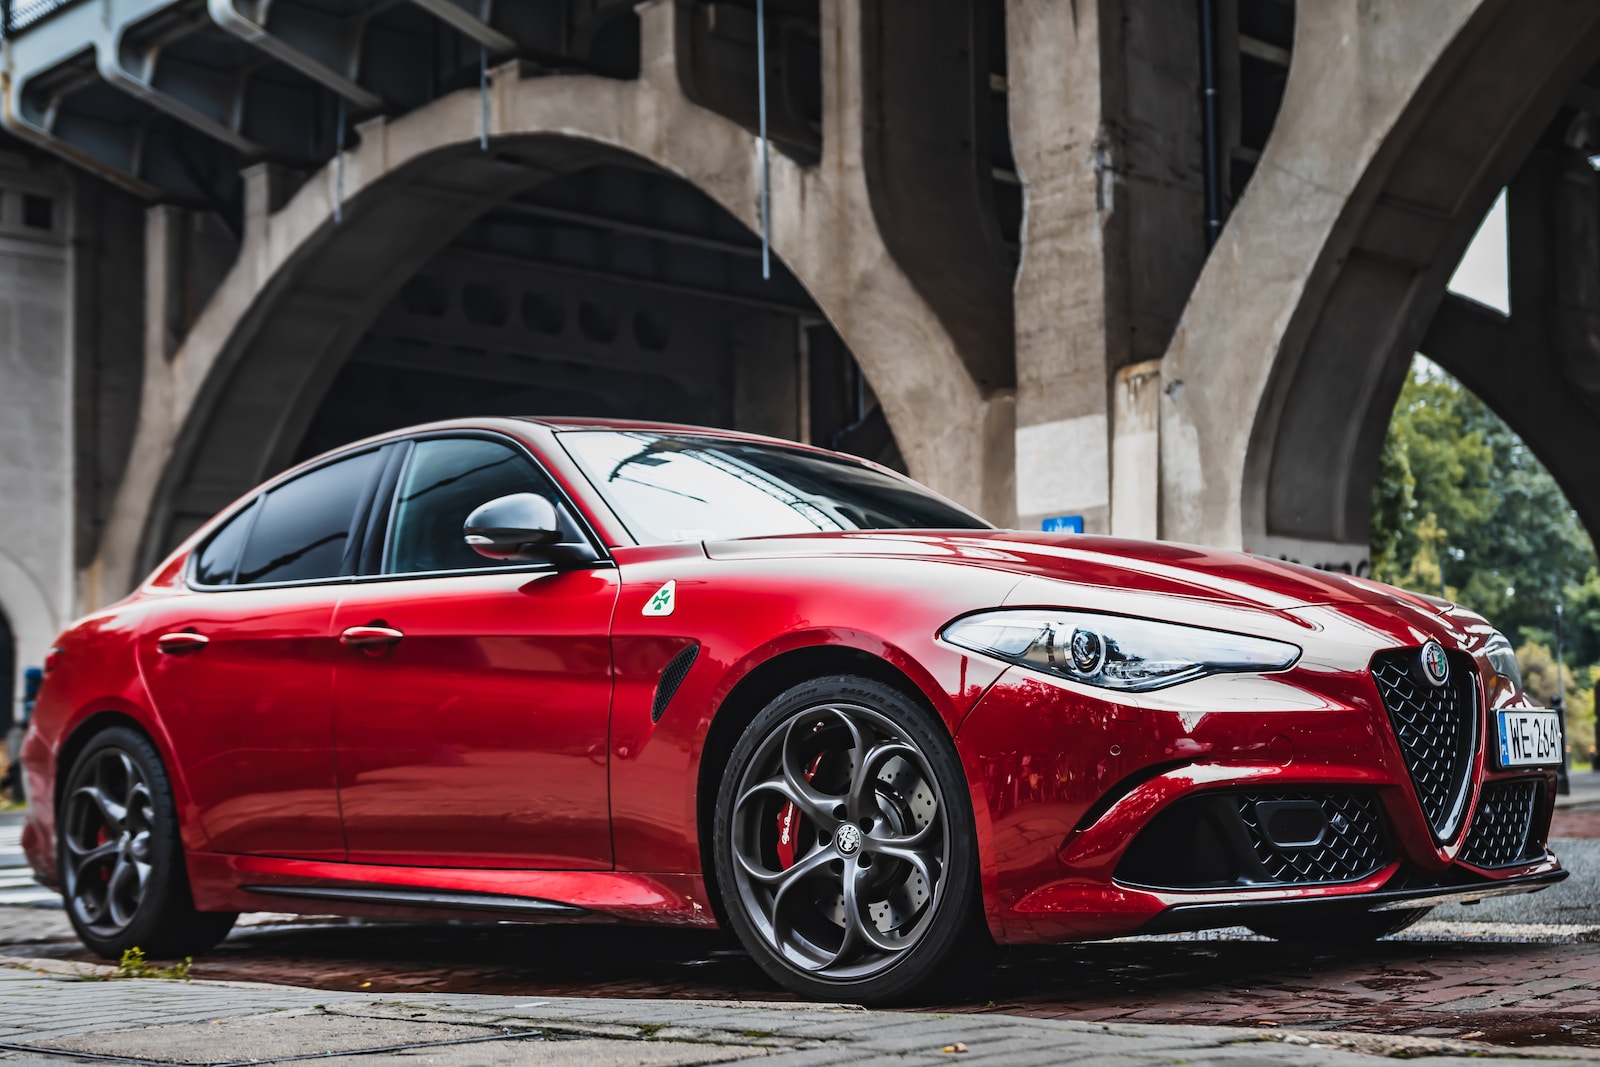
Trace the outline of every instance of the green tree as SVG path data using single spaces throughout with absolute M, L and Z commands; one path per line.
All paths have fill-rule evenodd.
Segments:
M 1418 358 L 1404 383 L 1380 460 L 1379 481 L 1374 490 L 1371 535 L 1374 578 L 1437 596 L 1440 592 L 1487 617 L 1519 646 L 1542 645 L 1550 663 L 1557 603 L 1565 607 L 1564 658 L 1572 670 L 1569 703 L 1575 729 L 1593 729 L 1592 697 L 1595 675 L 1587 666 L 1600 663 L 1600 570 L 1592 541 L 1554 480 L 1526 446 L 1485 403 L 1430 362 Z
M 1600 667 L 1592 666 L 1578 672 L 1563 664 L 1560 669 L 1560 686 L 1554 653 L 1549 646 L 1535 642 L 1529 642 L 1515 650 L 1525 690 L 1535 700 L 1547 706 L 1553 706 L 1563 684 L 1566 697 L 1566 746 L 1573 766 L 1587 765 L 1593 760 L 1596 742 L 1595 683 Z
M 1466 406 L 1474 398 L 1451 377 L 1415 366 L 1398 399 L 1382 458 L 1372 521 L 1373 573 L 1379 580 L 1397 583 L 1411 570 L 1413 561 L 1426 544 L 1420 535 L 1423 519 L 1432 514 L 1447 556 L 1462 547 L 1457 542 L 1464 531 L 1480 529 L 1491 520 L 1496 503 L 1491 485 L 1494 457 L 1479 428 L 1468 428 Z M 1455 571 L 1445 560 L 1446 581 L 1459 584 Z M 1440 587 L 1419 590 L 1437 595 Z

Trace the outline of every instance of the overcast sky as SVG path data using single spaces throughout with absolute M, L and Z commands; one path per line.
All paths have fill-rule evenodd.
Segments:
M 1448 285 L 1449 290 L 1507 314 L 1509 310 L 1506 222 L 1506 197 L 1503 189 L 1476 233 Z

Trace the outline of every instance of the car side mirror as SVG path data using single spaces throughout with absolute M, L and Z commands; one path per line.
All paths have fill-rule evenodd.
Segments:
M 496 560 L 541 559 L 549 555 L 548 549 L 561 541 L 560 521 L 555 506 L 546 497 L 533 493 L 517 493 L 500 497 L 483 504 L 470 513 L 463 526 L 465 543 L 482 556 Z

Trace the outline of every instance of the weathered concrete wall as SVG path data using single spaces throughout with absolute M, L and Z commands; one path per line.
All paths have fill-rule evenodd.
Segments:
M 71 218 L 70 182 L 64 166 L 38 170 L 10 158 L 0 161 L 0 605 L 17 640 L 17 668 L 42 665 L 46 651 L 72 611 L 74 567 L 72 396 L 71 261 L 68 246 Z M 49 228 L 25 225 L 23 197 L 49 200 Z M 12 678 L 0 683 L 10 701 Z
M 672 0 L 655 0 L 642 6 L 642 76 L 629 82 L 584 76 L 524 77 L 514 63 L 494 72 L 489 111 L 490 152 L 479 150 L 480 100 L 475 92 L 459 92 L 393 121 L 374 120 L 360 127 L 360 143 L 289 196 L 270 168 L 249 173 L 243 242 L 236 263 L 171 356 L 149 324 L 140 428 L 103 543 L 90 603 L 118 595 L 177 538 L 287 460 L 334 371 L 399 285 L 469 220 L 506 196 L 548 176 L 620 155 L 642 158 L 699 186 L 753 230 L 759 219 L 758 143 L 745 129 L 688 101 L 678 67 L 688 6 Z M 780 154 L 771 159 L 773 249 L 808 290 L 864 369 L 913 474 L 955 498 L 1006 522 L 1012 510 L 1010 392 L 985 392 L 973 379 L 963 352 L 887 248 L 866 182 L 864 103 L 873 57 L 864 49 L 863 0 L 837 0 L 823 8 L 824 139 L 820 163 L 809 167 Z M 152 283 L 146 315 L 165 315 L 160 295 L 171 287 Z M 147 268 L 147 277 L 161 278 L 169 260 L 157 258 Z M 155 256 L 166 242 L 153 233 L 146 243 Z
M 1238 546 L 1351 571 L 1365 568 L 1369 487 L 1404 363 L 1434 316 L 1447 277 L 1494 191 L 1512 176 L 1571 87 L 1600 57 L 1600 7 L 1591 0 L 1549 0 L 1534 19 L 1514 0 L 1324 0 L 1300 5 L 1288 92 L 1271 138 L 1215 249 L 1205 253 L 1196 9 L 1155 0 L 1006 0 L 1010 138 L 1026 201 L 1018 267 L 1007 305 L 1008 257 L 967 145 L 993 135 L 970 92 L 990 75 L 958 46 L 971 6 L 945 5 L 925 24 L 908 23 L 896 0 L 822 0 L 820 137 L 799 126 L 771 162 L 773 246 L 861 365 L 912 474 L 1005 525 L 1080 514 L 1089 530 Z M 511 63 L 493 72 L 485 153 L 478 148 L 481 99 L 469 90 L 361 127 L 343 159 L 299 181 L 271 165 L 250 170 L 239 242 L 201 215 L 163 205 L 131 225 L 127 202 L 84 196 L 74 246 L 56 280 L 43 266 L 13 291 L 55 296 L 12 307 L 0 400 L 37 421 L 48 407 L 14 398 L 56 388 L 16 338 L 56 312 L 74 368 L 57 372 L 77 420 L 40 433 L 0 425 L 1 473 L 28 499 L 31 454 L 66 432 L 61 486 L 78 485 L 63 544 L 76 549 L 86 607 L 117 597 L 176 539 L 290 458 L 336 370 L 401 284 L 470 221 L 506 196 L 598 162 L 643 161 L 696 185 L 752 230 L 759 226 L 759 148 L 746 120 L 698 104 L 688 0 L 646 0 L 638 80 L 536 75 Z M 814 370 L 799 337 L 739 339 L 794 354 L 731 383 L 741 422 L 804 438 L 813 420 L 803 382 Z M 940 54 L 924 68 L 891 47 L 909 39 Z M 56 573 L 53 558 L 8 565 L 15 574 Z
M 1600 476 L 1596 470 L 1597 445 L 1600 441 L 1600 277 L 1600 178 L 1585 158 L 1598 147 L 1587 139 L 1580 124 L 1566 138 L 1550 137 L 1531 155 L 1507 190 L 1510 316 L 1452 294 L 1441 304 L 1420 346 L 1422 352 L 1460 379 L 1509 423 L 1555 478 L 1586 527 L 1600 539 Z
M 1509 0 L 1418 0 L 1401 4 L 1324 0 L 1300 6 L 1287 95 L 1259 167 L 1200 276 L 1164 362 L 1162 418 L 1162 535 L 1181 540 L 1248 548 L 1359 570 L 1365 559 L 1370 496 L 1379 450 L 1405 366 L 1443 294 L 1445 282 L 1498 187 L 1508 180 L 1569 89 L 1600 56 L 1600 6 L 1578 0 L 1542 4 L 1538 18 Z

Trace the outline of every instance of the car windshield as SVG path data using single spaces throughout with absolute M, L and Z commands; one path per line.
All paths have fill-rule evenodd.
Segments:
M 987 529 L 987 523 L 909 481 L 861 464 L 801 449 L 733 439 L 636 431 L 585 431 L 560 432 L 558 439 L 637 540 L 645 544 L 838 531 L 893 529 Z

